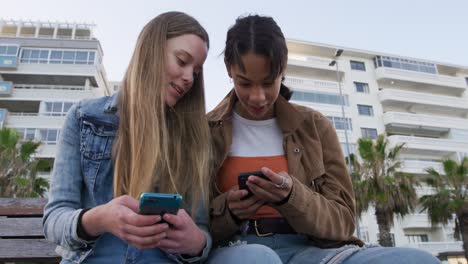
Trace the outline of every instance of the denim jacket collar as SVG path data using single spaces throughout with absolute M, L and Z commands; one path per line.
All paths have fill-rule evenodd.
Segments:
M 112 95 L 106 103 L 104 107 L 104 113 L 116 113 L 118 109 L 118 100 L 120 95 L 120 91 L 119 91 Z

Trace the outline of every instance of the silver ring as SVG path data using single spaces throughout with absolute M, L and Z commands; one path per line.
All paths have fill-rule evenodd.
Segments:
M 287 188 L 287 187 L 289 183 L 289 182 L 288 178 L 284 177 L 285 176 L 280 176 L 282 180 L 282 183 L 280 184 L 274 184 L 275 186 L 276 187 L 280 189 L 282 189 Z

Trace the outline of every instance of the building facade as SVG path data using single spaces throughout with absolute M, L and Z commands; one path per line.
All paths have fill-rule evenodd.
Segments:
M 468 154 L 468 67 L 347 48 L 346 48 L 288 39 L 289 57 L 285 83 L 294 90 L 292 101 L 315 109 L 326 115 L 336 128 L 344 153 L 355 152 L 357 140 L 362 137 L 376 138 L 378 134 L 386 134 L 391 146 L 404 143 L 400 156 L 403 162 L 402 171 L 423 177 L 426 168 L 433 167 L 442 172 L 441 161 L 446 158 L 459 160 Z M 414 247 L 426 250 L 437 256 L 441 252 L 462 251 L 462 241 L 454 241 L 454 223 L 432 227 L 427 215 L 418 210 L 403 219 L 395 219 L 395 225 L 392 230 L 396 246 Z M 359 226 L 361 239 L 373 243 L 378 243 L 378 227 L 372 209 L 363 216 Z M 431 189 L 425 186 L 417 188 L 418 196 L 431 193 Z M 343 98 L 344 108 L 340 107 Z
M 72 104 L 82 99 L 106 95 L 110 94 L 111 90 L 108 84 L 105 71 L 102 62 L 103 52 L 99 42 L 93 35 L 93 25 L 72 23 L 56 23 L 36 21 L 8 20 L 0 20 L 0 126 L 5 126 L 16 129 L 23 140 L 38 140 L 42 143 L 36 157 L 53 160 L 56 154 L 56 145 L 65 116 Z M 49 172 L 44 172 L 41 176 L 48 177 Z

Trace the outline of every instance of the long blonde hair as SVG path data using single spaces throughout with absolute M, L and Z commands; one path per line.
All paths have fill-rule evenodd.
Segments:
M 166 54 L 166 44 L 168 39 L 186 34 L 196 34 L 209 46 L 209 40 L 207 32 L 195 19 L 185 13 L 177 12 L 167 12 L 156 17 L 145 26 L 139 36 L 120 91 L 118 108 L 120 121 L 116 140 L 113 148 L 114 170 L 114 197 L 127 194 L 137 199 L 141 192 L 152 191 L 157 187 L 158 192 L 173 193 L 179 193 L 185 197 L 189 196 L 192 201 L 192 212 L 196 208 L 195 204 L 201 201 L 208 202 L 208 189 L 210 185 L 209 168 L 209 163 L 211 155 L 210 134 L 205 115 L 205 106 L 203 72 L 195 79 L 192 87 L 177 103 L 172 109 L 165 104 L 166 84 L 165 76 Z

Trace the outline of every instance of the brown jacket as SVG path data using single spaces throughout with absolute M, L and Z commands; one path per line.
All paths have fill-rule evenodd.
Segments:
M 308 235 L 313 244 L 320 247 L 338 247 L 342 245 L 351 243 L 362 245 L 361 241 L 352 237 L 355 227 L 355 208 L 354 195 L 350 177 L 347 170 L 335 129 L 324 115 L 309 108 L 289 103 L 280 95 L 275 104 L 275 113 L 284 138 L 283 144 L 288 163 L 288 169 L 293 181 L 293 188 L 288 202 L 275 208 L 284 216 L 297 233 Z M 225 160 L 232 141 L 232 113 L 234 105 L 238 99 L 232 90 L 225 99 L 212 111 L 207 115 L 214 143 L 215 170 L 214 181 L 214 198 L 211 202 L 211 232 L 215 243 L 228 240 L 234 235 L 239 228 L 229 212 L 226 203 L 226 193 L 220 193 L 216 186 L 216 175 Z

